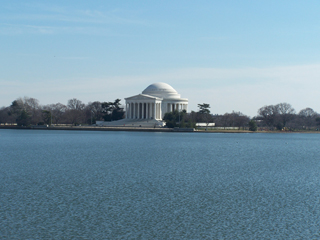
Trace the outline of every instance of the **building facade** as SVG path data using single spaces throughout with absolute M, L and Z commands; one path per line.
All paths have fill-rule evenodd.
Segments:
M 179 97 L 181 96 L 174 88 L 169 85 L 165 83 L 160 82 L 149 85 L 141 94 L 126 98 L 125 97 L 126 119 L 151 119 L 160 120 L 164 117 L 165 113 L 170 112 L 176 110 L 180 111 L 188 109 L 188 99 Z

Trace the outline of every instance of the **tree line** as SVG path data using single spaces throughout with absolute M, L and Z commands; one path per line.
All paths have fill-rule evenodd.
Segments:
M 320 114 L 316 112 L 311 108 L 307 108 L 303 109 L 297 113 L 293 107 L 287 103 L 281 103 L 274 105 L 267 105 L 259 108 L 255 117 L 251 118 L 243 113 L 234 111 L 220 115 L 212 115 L 210 109 L 210 103 L 198 104 L 198 111 L 192 111 L 188 113 L 184 110 L 180 112 L 176 110 L 170 113 L 166 113 L 163 119 L 166 123 L 167 127 L 184 127 L 195 128 L 197 123 L 201 122 L 206 124 L 215 123 L 215 126 L 224 128 L 233 127 L 241 129 L 248 129 L 254 131 L 258 129 L 263 130 L 318 130 L 320 123 Z M 125 112 L 121 104 L 119 99 L 109 102 L 102 102 L 96 101 L 85 104 L 77 98 L 69 99 L 66 105 L 61 103 L 41 105 L 38 100 L 34 98 L 25 97 L 14 100 L 10 106 L 0 108 L 0 123 L 15 123 L 20 126 L 60 124 L 70 124 L 74 125 L 85 124 L 93 124 L 97 121 L 113 121 L 125 118 Z
M 39 100 L 33 98 L 25 97 L 14 100 L 10 106 L 0 108 L 0 123 L 15 123 L 20 126 L 38 125 L 67 124 L 77 125 L 82 124 L 92 124 L 98 121 L 112 121 L 124 118 L 124 110 L 120 103 L 120 98 L 112 102 L 102 102 L 96 101 L 85 104 L 80 100 L 75 98 L 68 100 L 66 105 L 60 103 L 44 105 L 40 105 Z
M 297 113 L 291 105 L 287 103 L 281 103 L 274 105 L 267 105 L 263 107 L 258 110 L 258 115 L 253 119 L 258 123 L 258 127 L 265 128 L 272 130 L 293 130 L 297 129 L 312 130 L 318 130 L 320 125 L 320 114 L 315 111 L 311 108 L 308 107 L 301 110 Z
M 209 123 L 215 123 L 215 126 L 220 127 L 233 127 L 244 128 L 248 127 L 251 119 L 247 116 L 240 112 L 225 113 L 224 115 L 215 115 L 211 114 L 210 109 L 210 104 L 206 103 L 198 104 L 198 112 L 192 111 L 186 114 L 185 110 L 181 112 L 175 111 L 170 113 L 166 113 L 163 119 L 168 127 L 189 127 L 196 128 L 196 123 L 206 123 L 208 128 Z
M 225 128 L 229 128 L 229 127 L 241 129 L 247 129 L 252 131 L 261 130 L 268 130 L 272 131 L 277 130 L 284 131 L 307 130 L 319 130 L 320 126 L 320 114 L 316 112 L 311 108 L 307 108 L 303 109 L 297 113 L 291 105 L 287 103 L 281 103 L 274 105 L 267 105 L 259 108 L 255 117 L 251 118 L 241 112 L 234 111 L 230 113 L 226 113 L 221 115 L 214 115 L 210 113 L 210 104 L 204 103 L 202 104 L 198 104 L 198 111 L 196 112 L 192 111 L 191 113 L 181 112 L 165 113 L 164 119 L 169 127 L 195 127 L 195 123 L 200 122 L 208 124 L 214 122 L 216 127 Z

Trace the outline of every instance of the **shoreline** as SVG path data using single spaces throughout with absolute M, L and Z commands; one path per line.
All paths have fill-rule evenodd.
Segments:
M 119 131 L 142 132 L 185 132 L 208 133 L 315 133 L 319 135 L 320 131 L 255 131 L 255 132 L 247 130 L 200 130 L 189 128 L 154 128 L 132 127 L 108 127 L 86 126 L 76 126 L 60 127 L 62 126 L 56 127 L 38 127 L 40 126 L 32 127 L 9 126 L 0 126 L 0 130 L 3 129 L 11 129 L 22 130 L 20 129 L 29 130 L 67 130 L 90 131 Z

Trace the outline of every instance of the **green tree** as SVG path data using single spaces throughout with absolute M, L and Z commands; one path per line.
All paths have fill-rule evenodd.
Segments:
M 24 103 L 23 105 L 22 99 L 18 99 L 13 101 L 10 107 L 10 112 L 9 110 L 8 114 L 14 117 L 18 126 L 26 126 L 30 125 L 31 121 L 31 117 L 27 110 L 24 107 Z
M 22 110 L 20 114 L 16 120 L 18 126 L 29 126 L 31 121 L 31 117 L 30 116 L 26 110 Z
M 257 126 L 255 121 L 254 120 L 250 120 L 252 121 L 249 121 L 249 130 L 252 131 L 257 131 Z
M 104 102 L 101 104 L 102 108 L 102 113 L 103 111 L 104 115 L 103 117 L 105 121 L 112 121 L 119 120 L 124 118 L 124 113 L 123 108 L 120 107 L 120 103 L 121 99 L 117 99 L 113 102 Z
M 42 118 L 45 124 L 50 125 L 51 125 L 51 118 L 52 120 L 51 112 L 47 110 L 42 110 Z
M 187 123 L 185 122 L 186 110 L 184 110 L 180 112 L 177 110 L 176 110 L 172 112 L 168 112 L 164 115 L 163 119 L 166 123 L 166 126 L 170 128 L 179 127 L 189 127 Z
M 163 122 L 164 121 L 166 122 L 166 126 L 169 128 L 173 128 L 177 126 L 177 123 L 176 118 L 174 112 L 169 112 L 165 113 L 165 114 L 163 118 Z
M 199 110 L 198 112 L 201 114 L 210 114 L 210 109 L 209 111 L 210 105 L 208 104 L 204 103 L 202 104 L 198 104 Z
M 210 109 L 209 111 L 210 105 L 206 103 L 202 103 L 204 104 L 198 104 L 199 109 L 198 114 L 198 119 L 202 119 L 199 121 L 204 121 L 206 124 L 206 130 L 207 130 L 209 123 L 210 122 L 214 119 L 213 118 L 210 114 Z
M 11 105 L 10 108 L 10 114 L 20 114 L 22 110 L 22 104 L 21 104 L 16 100 L 14 100 Z

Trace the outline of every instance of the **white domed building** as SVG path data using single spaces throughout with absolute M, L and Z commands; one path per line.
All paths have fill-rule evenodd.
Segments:
M 125 110 L 126 112 L 125 119 L 110 122 L 102 121 L 97 121 L 96 125 L 100 126 L 129 127 L 145 127 L 147 128 L 164 126 L 165 124 L 162 120 L 166 112 L 171 112 L 175 110 L 181 111 L 186 110 L 187 112 L 188 104 L 188 99 L 184 98 L 181 98 L 177 91 L 172 87 L 165 83 L 159 82 L 150 85 L 140 94 L 131 97 L 125 98 Z
M 126 115 L 126 119 L 138 119 L 145 120 L 152 119 L 161 121 L 165 114 L 165 113 L 170 112 L 176 110 L 180 111 L 185 110 L 187 111 L 188 105 L 188 99 L 184 98 L 181 98 L 177 91 L 172 87 L 168 84 L 160 82 L 149 85 L 141 94 L 139 94 L 131 97 L 125 98 Z

